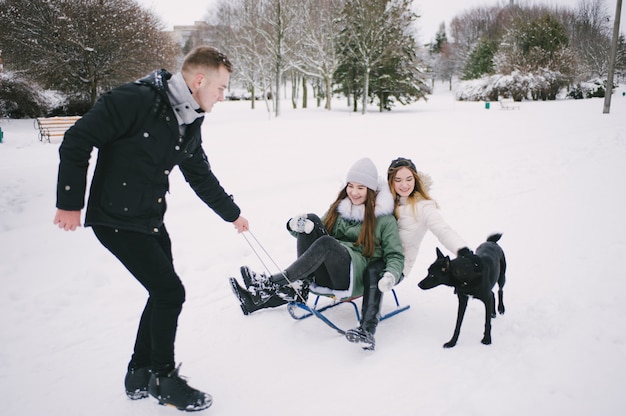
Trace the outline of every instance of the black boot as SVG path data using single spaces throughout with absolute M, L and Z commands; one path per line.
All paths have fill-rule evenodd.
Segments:
M 374 336 L 379 320 L 380 303 L 382 299 L 382 292 L 375 286 L 366 289 L 364 293 L 361 320 L 359 327 L 346 331 L 345 335 L 348 341 L 359 344 L 365 350 L 375 350 L 375 340 Z
M 257 304 L 254 302 L 250 292 L 239 285 L 238 281 L 234 278 L 230 278 L 229 281 L 233 292 L 240 302 L 240 306 L 244 315 L 248 315 L 260 309 L 275 307 L 288 303 L 288 300 L 283 299 L 277 294 L 270 297 L 263 303 Z
M 242 266 L 240 270 L 250 296 L 249 296 L 253 303 L 258 306 L 266 303 L 273 297 L 277 296 L 287 301 L 293 301 L 299 298 L 299 291 L 308 291 L 308 282 L 297 281 L 291 282 L 287 277 L 286 272 L 282 272 L 274 275 L 268 276 L 263 273 L 259 274 L 255 273 L 246 266 Z
M 211 406 L 212 402 L 212 396 L 193 388 L 186 383 L 188 382 L 179 376 L 180 365 L 166 374 L 154 373 L 151 376 L 148 389 L 151 396 L 157 399 L 161 405 L 175 406 L 178 410 L 191 411 L 197 411 L 205 409 Z
M 346 339 L 350 342 L 359 344 L 363 350 L 373 351 L 375 348 L 375 342 L 374 333 L 369 332 L 360 326 L 359 327 L 347 330 L 345 333 Z
M 306 303 L 308 298 L 309 288 L 309 283 L 310 282 L 306 281 L 299 280 L 282 286 L 276 293 L 280 298 L 290 302 L 297 302 Z
M 151 374 L 149 367 L 137 367 L 132 363 L 129 364 L 127 373 L 124 382 L 127 396 L 132 400 L 142 399 L 148 397 L 148 386 Z
M 375 340 L 374 336 L 379 320 L 379 315 L 382 298 L 382 293 L 378 288 L 378 281 L 384 267 L 384 263 L 378 262 L 370 265 L 363 274 L 364 284 L 364 291 L 362 301 L 362 310 L 361 319 L 359 327 L 346 331 L 345 335 L 348 341 L 360 344 L 364 350 L 375 350 Z
M 246 289 L 250 288 L 250 287 L 255 285 L 260 282 L 266 282 L 269 278 L 264 274 L 257 275 L 254 271 L 250 270 L 248 266 L 240 266 L 240 272 Z
M 258 305 L 264 303 L 275 294 L 280 293 L 281 289 L 288 281 L 285 279 L 283 274 L 268 276 L 263 273 L 258 274 L 246 266 L 241 266 L 240 271 L 245 287 L 253 302 Z

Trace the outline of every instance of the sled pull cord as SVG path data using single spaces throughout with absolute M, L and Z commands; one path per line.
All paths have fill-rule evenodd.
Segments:
M 247 232 L 254 240 L 256 244 L 279 271 L 288 283 L 294 290 L 303 303 L 306 303 L 306 299 L 304 299 L 293 283 L 286 275 L 283 268 L 280 267 L 256 237 L 249 229 L 245 232 L 241 233 L 241 234 L 257 257 L 262 264 L 268 274 L 272 274 L 260 255 L 251 242 L 245 234 Z

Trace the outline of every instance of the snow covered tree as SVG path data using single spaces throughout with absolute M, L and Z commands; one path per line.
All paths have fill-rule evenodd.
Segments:
M 300 22 L 299 28 L 302 33 L 298 37 L 300 41 L 293 58 L 292 66 L 296 68 L 299 72 L 309 77 L 321 81 L 322 92 L 325 99 L 325 109 L 330 110 L 333 91 L 333 78 L 340 64 L 340 58 L 337 38 L 339 21 L 336 17 L 340 12 L 340 8 L 343 2 L 342 0 L 309 0 L 302 2 L 303 13 L 299 14 Z
M 433 84 L 436 78 L 442 81 L 448 81 L 450 89 L 452 88 L 452 79 L 458 72 L 460 64 L 456 53 L 456 48 L 448 40 L 446 32 L 445 23 L 441 23 L 438 31 L 433 42 L 428 45 L 428 58 Z
M 494 63 L 493 61 L 494 55 L 498 49 L 498 42 L 483 38 L 476 46 L 470 54 L 464 67 L 462 79 L 476 79 L 486 74 L 493 74 L 494 70 Z
M 283 84 L 283 75 L 290 69 L 294 46 L 298 42 L 295 38 L 297 18 L 297 14 L 301 8 L 296 0 L 224 0 L 218 4 L 219 10 L 217 14 L 220 23 L 231 28 L 226 32 L 230 37 L 225 38 L 225 49 L 233 58 L 237 71 L 244 70 L 243 76 L 250 85 L 260 85 L 262 89 L 269 89 L 268 93 L 273 99 L 275 117 L 279 116 L 281 102 L 280 91 Z
M 6 66 L 23 72 L 47 88 L 59 90 L 93 104 L 100 93 L 124 82 L 132 81 L 150 70 L 173 65 L 178 51 L 166 33 L 162 32 L 162 24 L 154 14 L 143 9 L 134 0 L 6 0 L 0 4 L 0 42 Z
M 518 8 L 511 4 L 505 7 L 478 7 L 470 9 L 453 18 L 450 25 L 449 54 L 452 61 L 453 74 L 465 79 L 471 79 L 493 72 L 493 56 L 498 48 L 501 40 L 502 34 L 509 25 L 513 15 Z
M 448 42 L 444 21 L 440 25 L 435 37 L 434 41 L 431 43 L 429 48 L 431 53 L 440 53 L 445 46 Z
M 579 77 L 584 81 L 596 77 L 607 78 L 612 30 L 611 17 L 606 8 L 603 0 L 581 0 L 576 11 L 571 13 L 568 30 L 570 34 L 570 45 L 574 50 L 578 60 L 581 64 Z
M 545 85 L 533 99 L 555 99 L 560 90 L 571 83 L 575 74 L 576 62 L 573 52 L 568 46 L 569 39 L 565 27 L 550 14 L 546 13 L 537 18 L 519 18 L 504 37 L 502 45 L 494 58 L 497 73 L 506 75 L 515 72 L 526 74 L 540 74 L 545 81 Z
M 621 74 L 623 80 L 626 80 L 626 40 L 623 34 L 619 35 L 618 43 L 616 61 L 616 73 Z
M 573 58 L 568 49 L 569 38 L 564 26 L 548 13 L 540 17 L 528 20 L 523 18 L 519 19 L 504 37 L 498 62 L 498 70 L 507 73 L 517 70 L 528 72 L 541 68 L 545 68 L 567 74 L 571 73 L 573 66 Z
M 356 101 L 357 94 L 362 98 L 362 113 L 365 114 L 370 96 L 370 87 L 371 79 L 376 76 L 385 77 L 377 81 L 379 85 L 378 91 L 373 91 L 382 100 L 381 109 L 389 103 L 384 102 L 387 96 L 395 96 L 404 100 L 419 99 L 426 94 L 420 85 L 424 86 L 417 68 L 418 64 L 415 52 L 416 44 L 411 26 L 417 17 L 411 8 L 412 0 L 346 0 L 341 17 L 341 31 L 339 40 L 343 62 L 338 79 L 349 82 L 343 85 L 344 92 L 352 90 Z M 403 85 L 411 87 L 396 89 L 401 85 L 392 79 L 405 80 Z M 357 89 L 351 79 L 359 79 L 362 87 Z M 398 71 L 393 71 L 394 63 Z
M 218 44 L 223 44 L 223 48 L 233 62 L 235 70 L 230 81 L 239 84 L 246 88 L 251 94 L 251 107 L 255 109 L 256 96 L 263 96 L 269 113 L 270 109 L 267 99 L 271 96 L 272 82 L 274 73 L 271 67 L 271 51 L 265 34 L 270 32 L 262 16 L 264 6 L 263 2 L 255 0 L 231 0 L 219 2 L 214 16 L 215 24 L 219 24 L 222 29 L 216 33 Z

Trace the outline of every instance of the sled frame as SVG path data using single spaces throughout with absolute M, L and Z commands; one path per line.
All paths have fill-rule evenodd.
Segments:
M 323 312 L 341 305 L 347 304 L 351 305 L 355 314 L 357 323 L 361 321 L 359 310 L 355 300 L 362 296 L 339 299 L 335 296 L 331 294 L 321 294 L 312 292 L 316 297 L 312 306 L 304 302 L 295 301 L 289 302 L 287 308 L 291 317 L 296 320 L 303 320 L 313 316 L 317 317 L 324 323 L 342 335 L 347 331 L 341 328 L 330 319 Z M 409 309 L 410 305 L 401 306 L 398 299 L 395 289 L 392 288 L 391 292 L 394 300 L 395 308 L 387 313 L 380 315 L 379 321 L 385 320 Z M 332 303 L 322 306 L 318 306 L 321 298 L 328 298 L 332 300 Z

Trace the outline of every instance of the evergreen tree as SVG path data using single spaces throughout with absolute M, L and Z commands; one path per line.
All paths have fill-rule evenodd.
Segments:
M 475 48 L 470 54 L 463 71 L 463 75 L 462 79 L 466 80 L 479 78 L 486 74 L 492 74 L 494 71 L 494 64 L 493 59 L 497 49 L 497 42 L 492 40 L 483 39 L 483 40 L 479 42 Z
M 438 31 L 435 36 L 435 40 L 430 46 L 430 52 L 436 54 L 440 54 L 448 43 L 448 41 L 445 29 L 445 23 L 441 23 Z
M 423 81 L 417 68 L 418 64 L 415 49 L 416 42 L 412 33 L 412 25 L 417 17 L 411 8 L 412 0 L 346 0 L 341 18 L 342 27 L 339 40 L 342 63 L 336 75 L 336 79 L 341 82 L 344 93 L 350 91 L 355 99 L 355 107 L 358 92 L 362 101 L 362 112 L 366 114 L 368 101 L 376 95 L 379 99 L 381 108 L 389 108 L 393 96 L 401 102 L 407 102 L 424 97 L 425 93 Z M 361 87 L 356 87 L 353 81 L 357 79 L 361 80 Z

